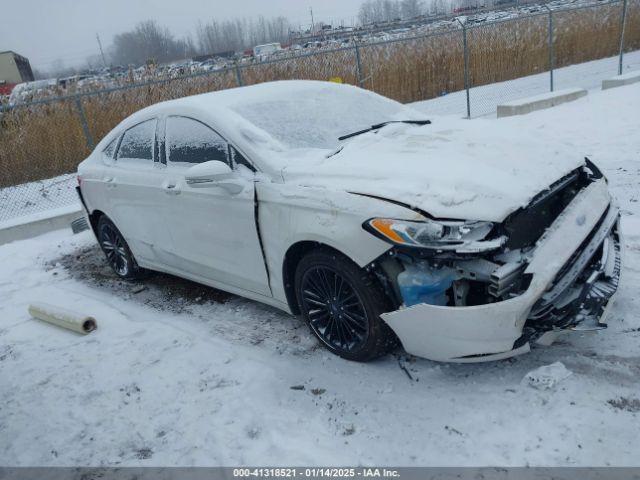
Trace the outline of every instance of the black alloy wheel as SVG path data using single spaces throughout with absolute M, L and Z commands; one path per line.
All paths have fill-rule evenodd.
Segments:
M 302 258 L 297 267 L 295 283 L 299 309 L 314 335 L 318 338 L 325 347 L 333 353 L 349 360 L 367 361 L 385 354 L 391 348 L 397 344 L 397 338 L 380 317 L 382 313 L 391 310 L 388 299 L 375 278 L 343 255 L 327 249 L 321 249 L 311 252 Z
M 367 314 L 362 301 L 347 280 L 336 271 L 328 267 L 320 266 L 305 271 L 302 281 L 302 302 L 311 327 L 318 337 L 325 343 L 333 349 L 346 352 L 352 352 L 361 348 L 366 342 L 368 334 L 368 323 Z
M 99 218 L 97 229 L 97 237 L 102 250 L 106 257 L 109 264 L 118 277 L 125 279 L 134 279 L 142 277 L 144 272 L 137 264 L 124 238 L 120 232 L 110 219 L 103 215 Z

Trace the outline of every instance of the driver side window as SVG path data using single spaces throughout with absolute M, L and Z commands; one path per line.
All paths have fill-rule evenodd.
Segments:
M 218 160 L 230 165 L 227 142 L 213 130 L 201 122 L 190 118 L 178 116 L 167 117 L 165 140 L 167 160 L 167 164 L 179 164 L 192 165 L 214 160 Z

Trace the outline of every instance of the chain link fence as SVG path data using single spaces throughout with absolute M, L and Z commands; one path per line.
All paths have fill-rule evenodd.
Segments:
M 620 73 L 623 73 L 624 68 L 629 65 L 624 65 L 624 54 L 639 50 L 640 48 L 640 0 L 627 0 L 627 7 L 624 9 L 622 34 L 620 44 Z
M 258 62 L 241 62 L 217 71 L 192 73 L 174 78 L 155 78 L 143 82 L 53 98 L 40 98 L 24 104 L 0 106 L 0 222 L 15 221 L 22 216 L 76 203 L 74 173 L 79 162 L 87 156 L 101 138 L 128 115 L 150 104 L 190 95 L 277 80 L 293 79 L 334 80 L 360 86 L 404 103 L 428 101 L 422 108 L 431 114 L 452 114 L 469 117 L 495 114 L 496 106 L 502 102 L 570 87 L 595 88 L 605 78 L 640 67 L 640 0 L 616 0 L 556 10 L 543 5 L 528 14 L 492 22 L 473 17 L 453 19 L 447 28 L 408 38 L 379 41 L 352 38 L 341 48 L 325 49 Z

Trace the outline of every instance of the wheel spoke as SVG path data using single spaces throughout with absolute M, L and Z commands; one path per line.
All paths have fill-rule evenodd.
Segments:
M 331 290 L 330 282 L 329 281 L 327 277 L 326 272 L 325 270 L 320 270 L 319 273 L 319 277 L 325 291 L 329 300 L 330 300 L 335 296 Z
M 314 276 L 309 278 L 309 282 L 315 291 L 319 293 L 319 296 L 325 299 L 329 299 L 329 294 L 323 287 L 320 283 L 321 281 L 319 277 Z
M 334 277 L 337 279 L 335 293 L 336 291 L 336 297 L 340 300 L 341 298 L 344 281 L 342 277 L 337 275 Z
M 330 314 L 326 310 L 321 308 L 322 309 L 317 309 L 311 310 L 309 311 L 309 315 L 323 316 L 327 316 Z
M 107 258 L 110 262 L 112 262 L 115 255 L 115 251 L 113 247 L 109 244 L 110 245 L 103 244 L 103 249 Z
M 323 297 L 322 296 L 318 294 L 318 292 L 308 288 L 304 290 L 303 289 L 303 294 L 306 295 L 310 295 L 314 297 L 316 301 L 322 301 L 323 299 Z
M 352 316 L 354 315 L 349 313 L 343 312 L 343 317 L 348 320 L 347 321 L 350 325 L 354 326 L 363 331 L 366 331 L 367 327 L 366 325 L 366 321 L 364 319 L 360 320 L 358 320 Z
M 305 296 L 303 297 L 306 302 L 310 304 L 315 305 L 319 307 L 324 307 L 326 306 L 326 302 L 323 302 L 307 296 Z
M 356 306 L 360 305 L 360 302 L 355 293 L 351 292 L 343 298 L 341 300 L 342 305 L 346 308 L 347 307 Z M 348 303 L 349 299 L 350 300 L 354 298 L 354 301 Z
M 100 232 L 100 243 L 109 263 L 117 274 L 124 277 L 128 272 L 129 268 L 129 262 L 125 244 L 120 234 L 109 225 L 103 225 Z
M 344 341 L 344 345 L 349 349 L 353 346 L 353 335 L 350 328 L 348 324 L 341 319 L 339 321 L 339 326 L 340 330 L 342 333 L 342 337 Z

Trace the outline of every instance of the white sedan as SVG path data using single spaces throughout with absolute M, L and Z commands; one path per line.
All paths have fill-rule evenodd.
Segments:
M 507 119 L 497 131 L 494 122 L 440 119 L 429 122 L 421 113 L 389 99 L 355 87 L 322 82 L 292 81 L 264 84 L 189 97 L 153 105 L 130 116 L 109 133 L 79 168 L 79 192 L 91 226 L 116 275 L 129 280 L 150 270 L 166 272 L 265 303 L 304 318 L 317 338 L 332 352 L 350 360 L 369 361 L 400 344 L 411 354 L 441 361 L 488 361 L 528 352 L 531 343 L 548 344 L 567 331 L 604 329 L 606 314 L 618 284 L 620 265 L 619 213 L 608 192 L 607 181 L 593 163 L 568 146 L 544 144 L 531 132 L 514 131 Z

